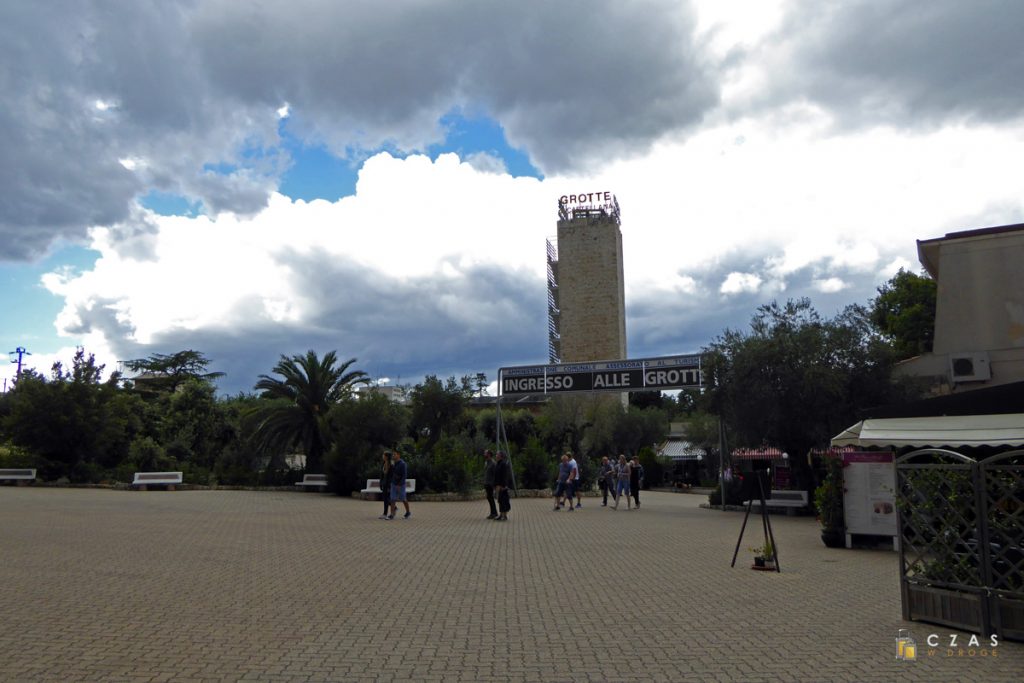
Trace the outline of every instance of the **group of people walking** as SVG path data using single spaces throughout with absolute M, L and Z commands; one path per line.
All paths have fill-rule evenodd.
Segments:
M 640 490 L 643 478 L 643 469 L 637 456 L 628 461 L 624 455 L 620 454 L 614 463 L 607 455 L 603 457 L 598 476 L 598 484 L 602 494 L 602 506 L 607 508 L 609 492 L 612 496 L 613 502 L 612 508 L 616 510 L 624 493 L 626 500 L 627 508 L 640 507 Z M 565 453 L 561 459 L 554 495 L 555 499 L 554 511 L 560 511 L 567 501 L 569 511 L 582 508 L 582 491 L 579 465 L 571 453 Z M 575 508 L 572 501 L 575 496 Z
M 402 459 L 400 452 L 396 451 L 385 451 L 382 455 L 380 486 L 381 493 L 384 505 L 384 513 L 378 518 L 384 520 L 394 520 L 399 501 L 404 505 L 405 512 L 403 519 L 407 520 L 411 517 L 411 513 L 406 493 L 407 465 Z
M 624 495 L 628 509 L 640 508 L 640 490 L 643 478 L 643 469 L 636 455 L 629 459 L 621 453 L 616 461 L 603 456 L 597 480 L 602 496 L 601 507 L 607 507 L 610 493 L 613 501 L 612 509 L 617 509 Z M 487 520 L 508 521 L 508 514 L 511 509 L 509 489 L 513 484 L 513 473 L 506 452 L 498 451 L 496 457 L 490 449 L 484 452 L 484 488 L 490 511 Z M 380 486 L 384 507 L 380 520 L 394 520 L 399 502 L 403 504 L 405 512 L 402 518 L 408 520 L 411 514 L 406 492 L 407 466 L 398 450 L 386 450 L 382 455 Z M 581 475 L 579 465 L 571 453 L 565 453 L 560 460 L 554 496 L 555 500 L 554 512 L 566 508 L 571 511 L 582 508 Z
M 644 471 L 636 454 L 628 461 L 625 455 L 620 454 L 617 461 L 613 462 L 608 456 L 603 456 L 598 478 L 598 482 L 603 498 L 602 506 L 607 506 L 610 492 L 613 499 L 612 509 L 617 509 L 622 498 L 625 494 L 627 509 L 632 509 L 634 503 L 637 510 L 640 506 L 640 489 L 643 481 Z
M 485 450 L 484 481 L 485 492 L 490 510 L 487 519 L 497 521 L 508 521 L 508 513 L 511 508 L 509 488 L 512 484 L 513 473 L 506 454 L 498 450 L 496 462 L 491 450 Z M 497 495 L 497 508 L 495 504 L 495 495 Z

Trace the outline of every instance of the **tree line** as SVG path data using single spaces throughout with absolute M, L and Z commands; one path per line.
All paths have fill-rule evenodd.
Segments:
M 408 403 L 396 403 L 378 392 L 357 390 L 371 383 L 354 358 L 341 362 L 335 351 L 282 356 L 268 374 L 259 375 L 252 392 L 218 398 L 210 358 L 192 349 L 124 362 L 132 378 L 113 372 L 104 380 L 104 367 L 81 348 L 68 369 L 56 362 L 48 376 L 28 369 L 0 399 L 0 467 L 36 467 L 41 478 L 79 483 L 129 482 L 137 471 L 183 471 L 188 484 L 287 485 L 301 477 L 302 470 L 287 466 L 289 454 L 302 454 L 307 472 L 326 472 L 332 490 L 347 494 L 375 476 L 381 451 L 396 447 L 403 451 L 421 490 L 464 491 L 476 486 L 482 471 L 481 451 L 498 443 L 496 409 L 474 405 L 473 397 L 480 389 L 480 376 L 443 379 L 431 375 L 408 389 Z M 773 445 L 791 453 L 798 486 L 809 487 L 815 483 L 802 455 L 856 421 L 864 408 L 913 398 L 922 389 L 909 381 L 893 381 L 892 366 L 899 360 L 930 349 L 935 299 L 934 281 L 903 270 L 882 286 L 869 306 L 851 305 L 832 318 L 821 317 L 806 298 L 758 307 L 747 330 L 726 330 L 704 349 L 705 390 L 673 397 L 655 392 L 633 392 L 627 407 L 610 397 L 556 396 L 535 411 L 503 409 L 502 416 L 517 484 L 526 488 L 549 487 L 559 453 L 568 450 L 578 455 L 585 480 L 592 479 L 601 455 L 639 454 L 649 482 L 659 482 L 668 464 L 656 458 L 654 446 L 665 438 L 670 421 L 686 421 L 689 439 L 716 461 L 721 435 L 730 446 Z

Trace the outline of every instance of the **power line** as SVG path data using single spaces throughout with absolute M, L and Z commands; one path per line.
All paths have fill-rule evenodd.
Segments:
M 19 378 L 22 371 L 23 360 L 23 356 L 32 355 L 25 347 L 18 346 L 15 351 L 9 352 L 9 356 L 17 355 L 17 359 L 12 358 L 9 360 L 13 363 L 17 363 L 17 370 L 15 380 Z

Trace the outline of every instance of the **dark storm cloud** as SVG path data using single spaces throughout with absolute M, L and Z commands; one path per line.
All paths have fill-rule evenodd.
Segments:
M 544 283 L 531 275 L 481 266 L 469 268 L 452 277 L 399 279 L 349 261 L 289 253 L 279 259 L 293 274 L 297 291 L 318 304 L 318 310 L 301 323 L 274 323 L 261 316 L 262 303 L 248 300 L 231 312 L 231 324 L 193 331 L 172 330 L 159 334 L 149 345 L 135 343 L 120 329 L 106 336 L 118 358 L 133 358 L 191 348 L 203 352 L 213 360 L 212 367 L 228 374 L 218 385 L 226 393 L 250 390 L 260 373 L 268 374 L 280 355 L 294 355 L 313 348 L 320 353 L 336 349 L 341 359 L 358 358 L 357 368 L 374 375 L 418 382 L 425 374 L 458 375 L 485 372 L 492 380 L 499 365 L 546 361 Z M 109 301 L 79 312 L 83 330 L 111 326 Z
M 877 288 L 885 279 L 874 269 L 866 270 L 837 266 L 827 257 L 781 276 L 773 273 L 771 267 L 772 255 L 779 259 L 782 255 L 767 253 L 763 255 L 732 255 L 703 270 L 681 273 L 695 279 L 693 292 L 640 291 L 627 298 L 627 326 L 630 356 L 636 357 L 696 352 L 711 343 L 727 329 L 749 332 L 749 321 L 761 305 L 806 297 L 823 317 L 830 318 L 852 303 L 868 306 L 877 293 Z M 719 288 L 731 272 L 753 273 L 764 281 L 758 291 L 724 295 Z M 847 285 L 837 292 L 824 292 L 819 289 L 818 282 L 834 277 L 840 279 Z
M 643 152 L 651 142 L 667 132 L 695 124 L 717 100 L 717 86 L 693 43 L 693 16 L 686 3 L 653 0 L 637 3 L 585 0 L 509 2 L 449 0 L 355 4 L 307 0 L 285 4 L 203 3 L 190 25 L 202 55 L 218 87 L 242 99 L 277 106 L 283 99 L 291 103 L 296 117 L 342 150 L 354 144 L 372 148 L 386 141 L 418 149 L 438 137 L 437 119 L 458 104 L 487 110 L 504 125 L 511 140 L 526 147 L 533 161 L 547 173 L 577 169 L 591 158 Z
M 267 181 L 238 173 L 227 180 L 203 172 L 203 164 L 236 160 L 245 140 L 274 138 L 274 112 L 267 112 L 263 121 L 243 104 L 212 90 L 183 28 L 188 4 L 116 2 L 48 2 L 44 3 L 5 3 L 0 13 L 0 89 L 3 93 L 0 119 L 0 259 L 22 259 L 40 255 L 56 237 L 80 238 L 90 225 L 109 225 L 130 219 L 133 198 L 152 189 L 188 193 L 218 208 L 250 213 L 266 204 Z M 132 171 L 121 160 L 136 164 Z
M 998 122 L 1020 118 L 1024 109 L 1024 90 L 1020 87 L 1024 66 L 1024 54 L 1013 47 L 1024 29 L 1024 3 L 1013 0 L 949 0 L 822 3 L 811 0 L 803 0 L 796 5 L 773 40 L 792 52 L 776 74 L 778 93 L 787 98 L 806 96 L 833 111 L 841 125 L 872 125 L 883 123 L 914 126 L 940 124 L 947 121 Z
M 694 47 L 692 13 L 684 2 L 657 0 L 630 4 L 577 0 L 561 2 L 433 2 L 341 3 L 318 0 L 260 3 L 217 1 L 164 3 L 72 2 L 6 3 L 0 11 L 0 85 L 4 92 L 0 120 L 0 260 L 38 256 L 56 237 L 80 238 L 87 226 L 125 222 L 133 199 L 154 189 L 202 200 L 208 212 L 260 210 L 289 160 L 278 146 L 276 110 L 287 101 L 294 115 L 289 125 L 296 134 L 327 142 L 336 153 L 355 156 L 386 143 L 411 152 L 443 138 L 437 118 L 459 107 L 493 116 L 544 172 L 583 170 L 592 158 L 642 153 L 657 137 L 695 124 L 718 99 L 713 75 Z

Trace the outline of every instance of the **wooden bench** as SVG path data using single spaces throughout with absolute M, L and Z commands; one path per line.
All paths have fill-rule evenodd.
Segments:
M 175 491 L 175 486 L 183 483 L 183 472 L 140 472 L 135 474 L 132 485 L 142 491 L 147 490 L 149 486 L 165 486 L 168 491 Z
M 769 497 L 765 499 L 767 507 L 787 508 L 787 514 L 791 515 L 795 514 L 796 510 L 808 506 L 808 494 L 806 491 L 784 490 L 772 490 Z M 761 502 L 754 499 L 753 504 L 759 507 Z
M 295 486 L 300 487 L 300 490 L 315 490 L 319 492 L 325 492 L 328 483 L 326 474 L 305 474 L 302 481 L 295 484 Z
M 12 481 L 19 485 L 25 485 L 29 483 L 34 483 L 36 479 L 36 469 L 0 469 L 0 481 Z

